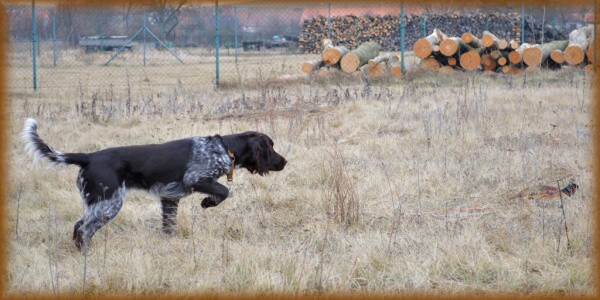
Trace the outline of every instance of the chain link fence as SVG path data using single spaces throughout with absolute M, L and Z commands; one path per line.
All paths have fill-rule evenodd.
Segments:
M 406 68 L 413 68 L 418 61 L 411 55 L 412 45 L 416 39 L 427 35 L 436 27 L 451 36 L 470 31 L 478 35 L 485 30 L 493 31 L 498 37 L 519 40 L 524 29 L 526 42 L 534 43 L 567 38 L 570 31 L 592 21 L 592 7 L 532 7 L 512 6 L 478 9 L 439 4 L 366 3 L 273 5 L 248 4 L 224 5 L 157 2 L 153 5 L 126 3 L 110 7 L 78 7 L 71 4 L 46 4 L 6 6 L 10 29 L 9 68 L 9 89 L 14 92 L 37 90 L 55 90 L 127 86 L 141 90 L 147 87 L 167 87 L 175 85 L 192 88 L 199 87 L 236 86 L 278 78 L 301 76 L 301 64 L 320 57 L 323 39 L 327 39 L 351 49 L 364 42 L 375 41 L 382 46 L 381 51 L 399 53 L 406 49 Z M 399 18 L 404 13 L 404 24 Z

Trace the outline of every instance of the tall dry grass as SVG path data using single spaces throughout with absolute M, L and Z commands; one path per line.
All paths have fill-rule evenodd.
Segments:
M 25 116 L 38 119 L 42 138 L 59 151 L 87 152 L 118 145 L 157 143 L 196 135 L 225 134 L 249 130 L 260 130 L 273 138 L 276 150 L 290 160 L 284 171 L 261 177 L 238 171 L 234 180 L 234 196 L 213 209 L 201 210 L 197 194 L 181 200 L 176 237 L 160 234 L 160 203 L 144 192 L 128 191 L 122 212 L 94 237 L 86 263 L 85 293 L 322 293 L 347 292 L 398 293 L 444 293 L 591 294 L 596 287 L 592 277 L 594 205 L 592 201 L 590 76 L 578 69 L 567 69 L 556 72 L 542 72 L 523 76 L 494 78 L 463 74 L 450 77 L 416 72 L 407 80 L 365 81 L 338 76 L 288 84 L 263 82 L 220 91 L 175 84 L 171 86 L 123 84 L 110 86 L 98 78 L 100 87 L 78 86 L 61 90 L 48 89 L 37 92 L 13 91 L 10 97 L 10 142 L 7 156 L 10 169 L 7 221 L 11 230 L 8 249 L 8 293 L 48 292 L 75 293 L 82 292 L 84 259 L 69 240 L 73 224 L 83 212 L 75 183 L 77 167 L 50 169 L 30 162 L 18 137 Z M 541 205 L 510 200 L 521 188 L 575 178 L 581 189 L 564 204 L 572 252 L 567 251 L 560 208 L 554 200 Z M 492 207 L 477 211 L 460 211 L 461 207 Z

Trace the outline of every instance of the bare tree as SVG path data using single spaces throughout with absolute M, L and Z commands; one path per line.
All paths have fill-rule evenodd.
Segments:
M 179 23 L 179 16 L 181 12 L 186 5 L 188 0 L 167 1 L 169 0 L 154 0 L 151 5 L 151 9 L 155 12 L 155 17 L 157 22 L 161 28 L 162 38 L 165 39 L 170 36 L 173 31 Z M 167 26 L 169 29 L 167 30 Z

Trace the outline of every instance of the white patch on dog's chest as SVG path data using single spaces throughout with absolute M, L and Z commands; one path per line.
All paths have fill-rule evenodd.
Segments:
M 231 164 L 231 159 L 224 148 L 216 138 L 206 137 L 193 137 L 193 153 L 184 176 L 183 183 L 187 186 L 191 186 L 203 178 L 210 178 L 217 179 L 228 172 Z

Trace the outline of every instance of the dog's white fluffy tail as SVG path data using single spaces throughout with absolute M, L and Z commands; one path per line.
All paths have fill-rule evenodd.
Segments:
M 25 149 L 33 160 L 37 161 L 41 158 L 45 158 L 49 160 L 51 164 L 63 165 L 72 164 L 77 164 L 81 166 L 87 165 L 89 161 L 87 154 L 79 153 L 72 153 L 64 154 L 53 149 L 40 138 L 37 132 L 37 124 L 36 120 L 30 118 L 26 120 L 21 136 L 25 145 Z

